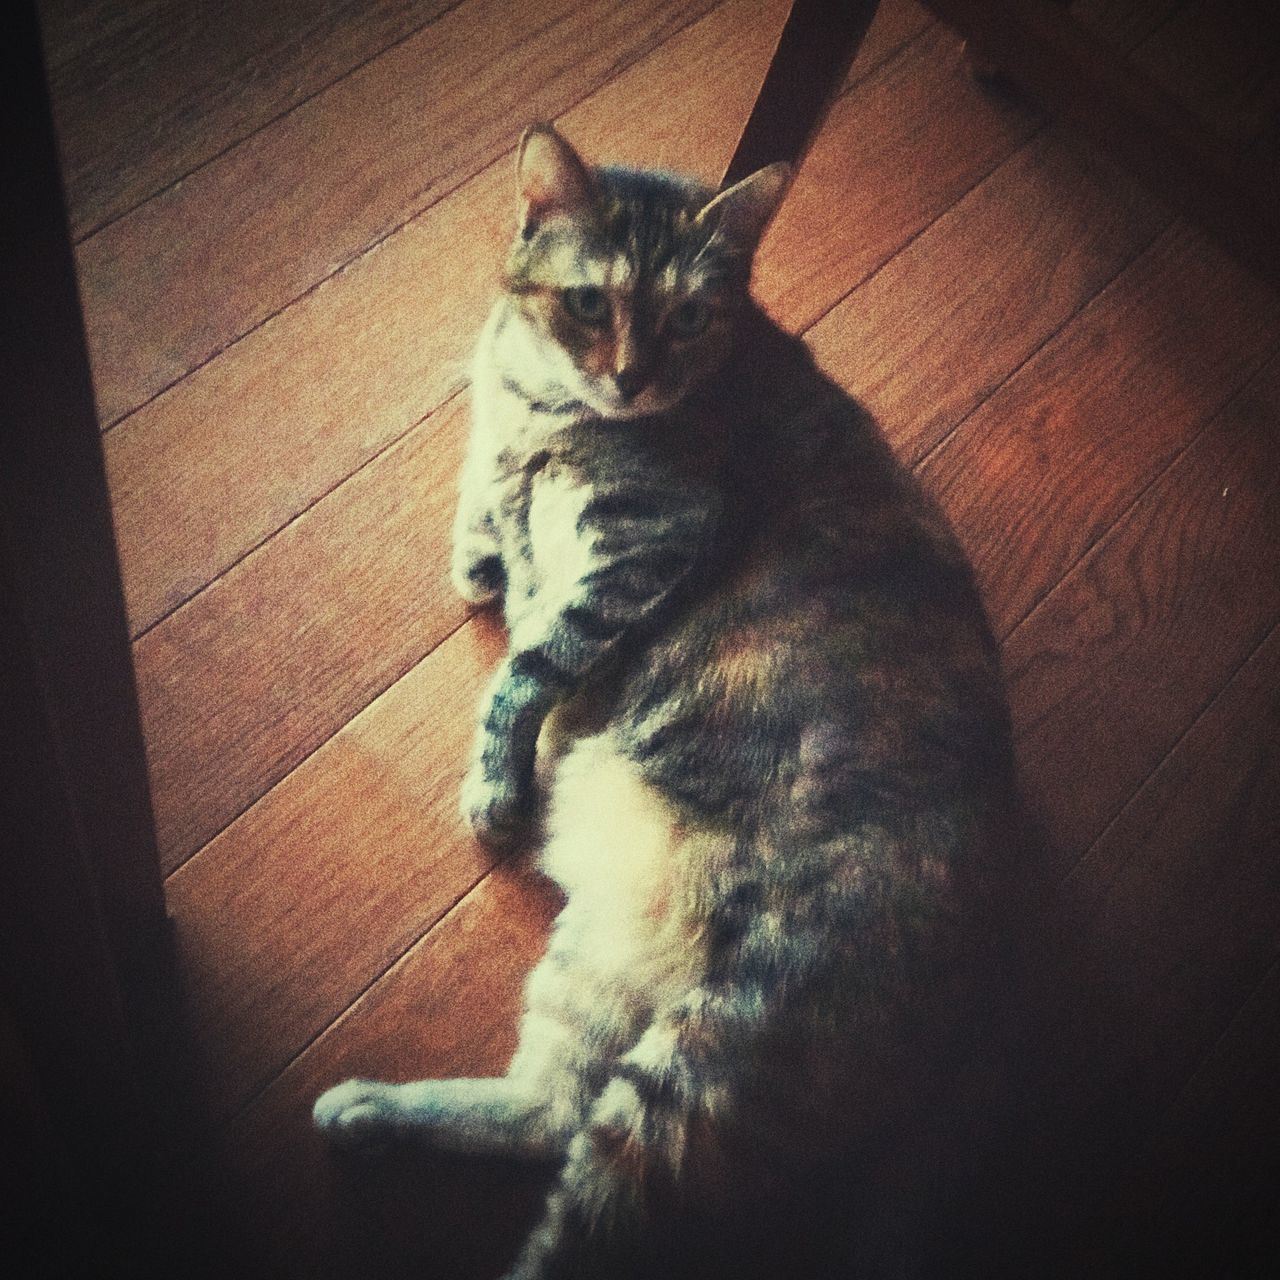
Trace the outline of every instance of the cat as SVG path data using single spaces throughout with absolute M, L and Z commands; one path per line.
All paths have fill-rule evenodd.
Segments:
M 473 425 L 454 532 L 453 583 L 473 605 L 502 602 L 510 648 L 483 700 L 462 806 L 479 839 L 501 847 L 533 837 L 566 902 L 528 987 L 518 1049 L 504 1078 L 391 1084 L 353 1079 L 326 1092 L 315 1105 L 315 1124 L 341 1146 L 412 1136 L 444 1149 L 559 1162 L 544 1214 L 511 1267 L 509 1280 L 673 1273 L 641 1260 L 669 1242 L 664 1215 L 677 1210 L 709 1223 L 750 1222 L 751 1208 L 882 1146 L 937 1087 L 964 1019 L 966 985 L 988 936 L 1013 784 L 1009 726 L 995 646 L 968 562 L 945 520 L 896 460 L 871 418 L 750 297 L 753 255 L 790 179 L 786 165 L 770 165 L 719 194 L 670 174 L 588 165 L 552 126 L 534 125 L 518 146 L 518 228 L 473 367 Z

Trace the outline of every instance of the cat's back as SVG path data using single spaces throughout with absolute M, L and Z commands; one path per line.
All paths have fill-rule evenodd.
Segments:
M 1008 731 L 996 651 L 970 568 L 946 521 L 894 456 L 867 411 L 817 370 L 804 345 L 758 314 L 746 328 L 746 340 L 724 373 L 719 411 L 733 427 L 720 547 L 708 575 L 658 634 L 632 656 L 617 717 L 629 746 L 652 780 L 698 808 L 738 816 L 795 807 L 802 796 L 851 821 L 875 807 L 925 805 L 964 793 L 961 800 L 1007 784 Z

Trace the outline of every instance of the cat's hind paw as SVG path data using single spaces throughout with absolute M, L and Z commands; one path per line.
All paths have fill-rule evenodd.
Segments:
M 395 1135 L 397 1127 L 393 1092 L 397 1086 L 368 1080 L 352 1079 L 331 1088 L 321 1095 L 314 1104 L 312 1113 L 314 1126 L 336 1146 L 350 1150 L 372 1150 L 385 1146 Z

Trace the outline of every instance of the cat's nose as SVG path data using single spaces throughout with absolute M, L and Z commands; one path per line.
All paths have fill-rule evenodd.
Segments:
M 616 371 L 614 379 L 619 395 L 625 400 L 630 401 L 643 390 L 649 380 L 649 374 L 644 368 L 633 366 Z

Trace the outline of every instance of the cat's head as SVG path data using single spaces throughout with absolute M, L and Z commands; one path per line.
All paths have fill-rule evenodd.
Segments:
M 695 182 L 659 173 L 588 167 L 551 126 L 535 125 L 525 133 L 518 151 L 518 230 L 504 273 L 504 287 L 536 338 L 539 357 L 571 395 L 605 418 L 627 419 L 662 412 L 676 405 L 720 366 L 730 347 L 734 325 L 747 299 L 752 255 L 787 183 L 788 167 L 773 164 L 716 196 Z

